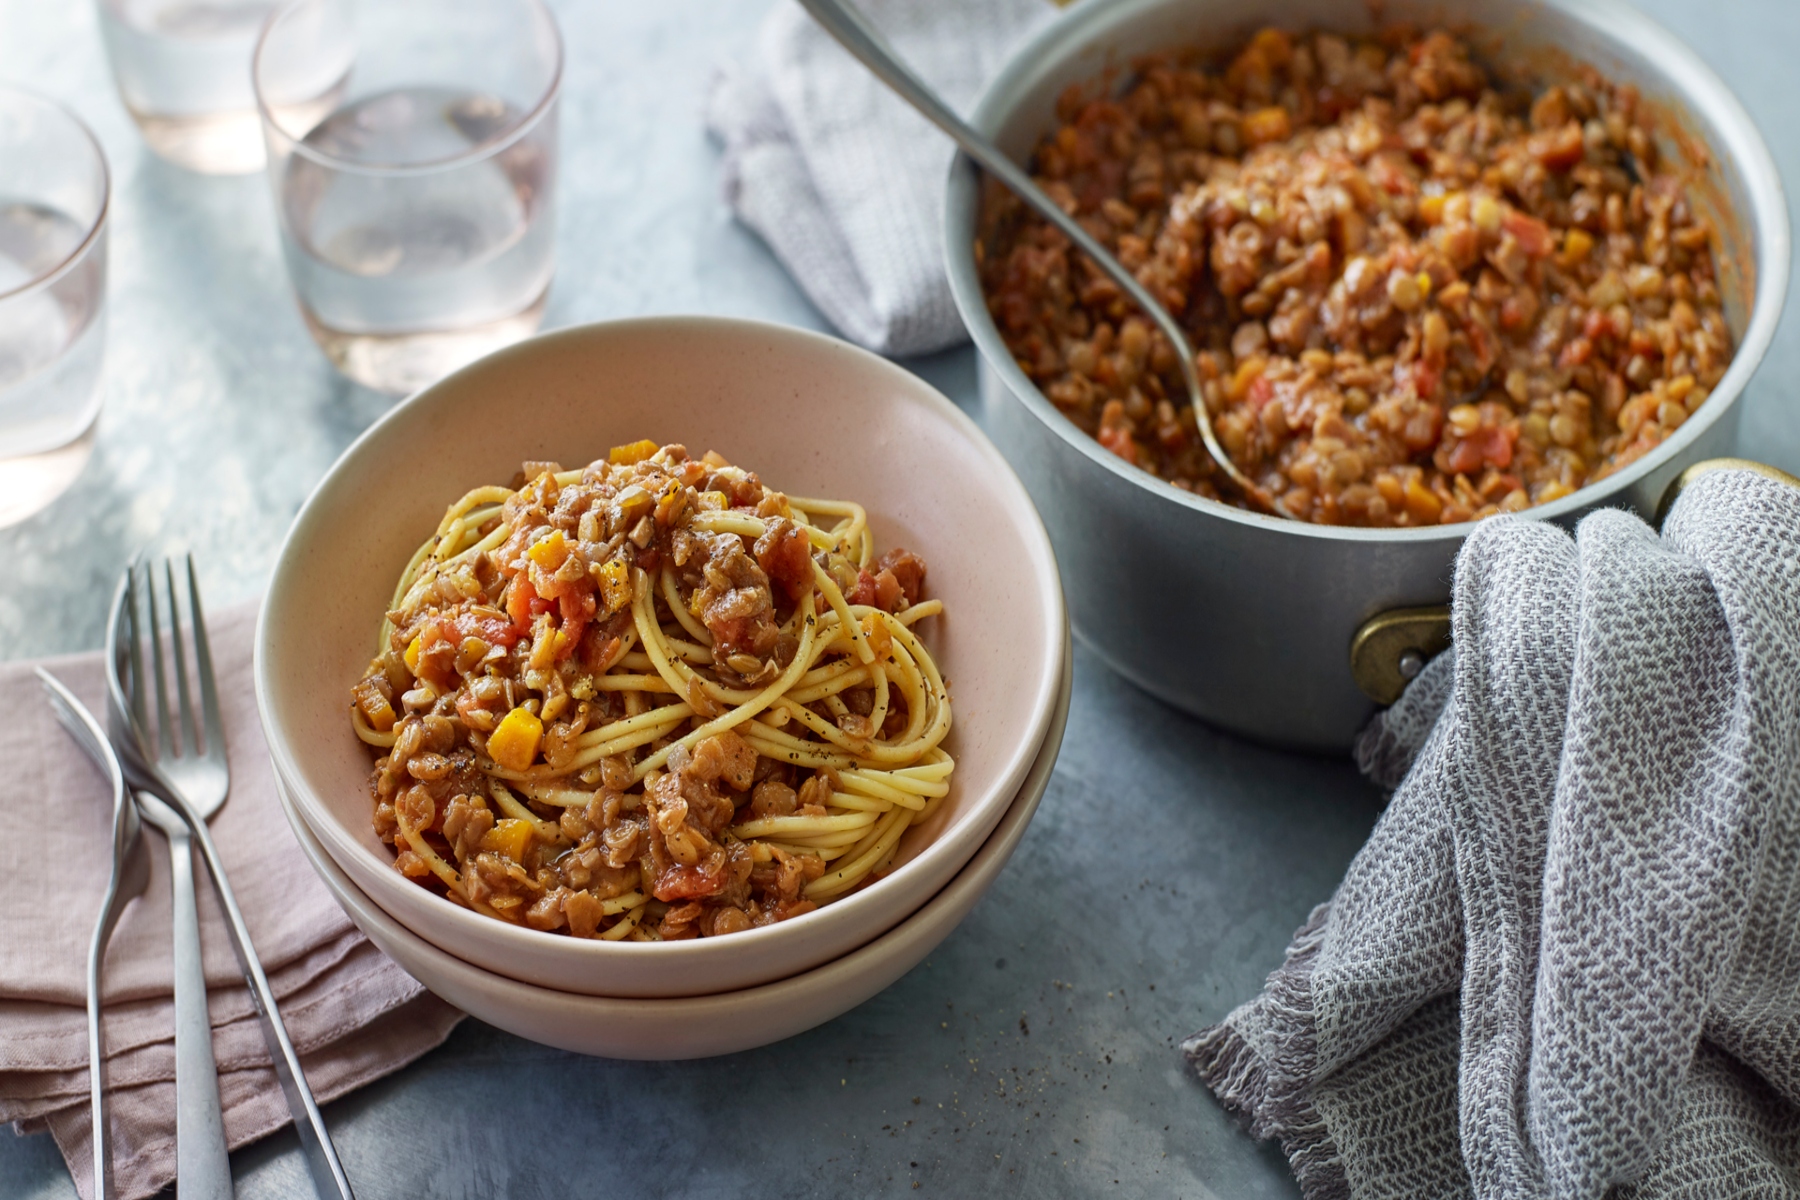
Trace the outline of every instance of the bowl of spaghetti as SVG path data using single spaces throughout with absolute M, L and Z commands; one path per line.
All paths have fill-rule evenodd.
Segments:
M 971 421 L 925 383 L 876 357 L 815 334 L 739 321 L 661 317 L 564 330 L 498 353 L 402 403 L 349 449 L 301 510 L 274 572 L 258 635 L 257 691 L 276 771 L 308 831 L 370 900 L 428 942 L 485 970 L 568 992 L 625 997 L 704 995 L 785 979 L 869 943 L 916 911 L 971 859 L 1015 796 L 1049 728 L 1065 654 L 1062 597 L 1048 540 L 1023 487 Z

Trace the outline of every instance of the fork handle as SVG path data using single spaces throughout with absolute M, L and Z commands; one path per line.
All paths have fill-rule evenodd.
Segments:
M 233 946 L 249 988 L 273 1065 L 292 1114 L 296 1130 L 313 1179 L 315 1190 L 322 1200 L 354 1200 L 354 1195 L 288 1034 L 271 987 L 262 968 L 206 822 L 199 820 L 184 799 L 173 797 L 210 872 L 231 933 Z
M 191 839 L 184 827 L 177 825 L 167 831 L 172 891 L 177 1130 L 177 1178 L 183 1200 L 231 1200 L 233 1189 L 209 1019 L 194 880 Z

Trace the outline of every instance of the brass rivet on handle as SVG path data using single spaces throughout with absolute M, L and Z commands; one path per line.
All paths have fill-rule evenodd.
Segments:
M 1451 646 L 1450 610 L 1446 605 L 1389 610 L 1372 618 L 1359 628 L 1353 639 L 1350 654 L 1352 673 L 1360 689 L 1379 705 L 1392 704 L 1431 658 Z

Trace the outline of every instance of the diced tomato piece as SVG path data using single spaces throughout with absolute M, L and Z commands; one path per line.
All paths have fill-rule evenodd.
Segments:
M 1556 171 L 1566 171 L 1582 161 L 1585 154 L 1585 144 L 1580 123 L 1572 120 L 1560 128 L 1533 134 L 1528 143 L 1529 151 L 1548 169 Z
M 416 675 L 441 692 L 455 684 L 454 649 L 458 643 L 453 624 L 445 631 L 448 622 L 434 621 L 424 625 L 418 635 L 419 651 L 413 668 Z
M 1586 337 L 1576 337 L 1565 345 L 1558 358 L 1559 365 L 1566 368 L 1571 368 L 1583 365 L 1592 357 L 1593 344 Z
M 1425 359 L 1418 359 L 1413 370 L 1416 393 L 1422 398 L 1429 399 L 1437 394 L 1441 381 L 1441 365 L 1434 365 Z
M 1478 430 L 1457 442 L 1448 456 L 1448 469 L 1453 472 L 1472 475 L 1486 464 L 1502 470 L 1511 465 L 1517 433 L 1505 427 L 1490 427 Z
M 445 636 L 459 642 L 469 637 L 477 637 L 491 645 L 499 645 L 509 647 L 517 642 L 522 635 L 518 629 L 500 618 L 463 611 L 440 623 Z
M 779 583 L 791 599 L 798 599 L 812 579 L 811 542 L 805 531 L 783 517 L 768 523 L 764 533 L 755 544 L 754 551 L 759 564 L 774 582 Z
M 592 591 L 578 593 L 565 593 L 558 601 L 559 613 L 563 623 L 576 622 L 584 623 L 592 618 L 596 610 L 596 600 Z
M 1508 208 L 1502 218 L 1502 227 L 1512 234 L 1526 254 L 1535 258 L 1547 257 L 1554 250 L 1555 240 L 1545 222 L 1515 209 Z
M 880 556 L 876 566 L 892 573 L 898 581 L 909 604 L 918 602 L 923 594 L 923 584 L 928 570 L 923 559 L 904 548 L 897 547 Z
M 1138 465 L 1138 452 L 1137 447 L 1129 432 L 1120 426 L 1102 427 L 1096 438 L 1103 447 L 1130 464 Z
M 895 611 L 904 595 L 903 588 L 893 571 L 883 568 L 875 575 L 876 605 L 886 612 Z
M 874 606 L 877 602 L 878 593 L 875 577 L 866 569 L 861 569 L 857 582 L 846 597 L 847 602 L 853 605 Z
M 556 657 L 559 661 L 572 655 L 577 648 L 587 625 L 596 612 L 596 599 L 592 590 L 578 593 L 565 593 L 559 600 L 560 618 L 559 641 Z
M 1477 443 L 1483 461 L 1500 470 L 1506 469 L 1512 462 L 1516 432 L 1504 426 L 1486 428 L 1470 440 Z
M 1482 458 L 1479 446 L 1472 440 L 1465 439 L 1456 443 L 1448 456 L 1447 465 L 1448 470 L 1455 473 L 1470 474 L 1477 470 L 1481 464 Z
M 706 869 L 714 864 L 712 859 L 692 866 L 672 864 L 657 875 L 652 891 L 657 899 L 665 902 L 713 896 L 722 891 L 728 875 L 726 858 L 721 855 L 717 857 L 717 869 L 710 872 Z
M 1444 419 L 1444 414 L 1441 406 L 1431 405 L 1420 408 L 1409 417 L 1402 431 L 1402 439 L 1411 453 L 1416 454 L 1437 444 Z
M 520 573 L 511 579 L 506 595 L 506 612 L 521 635 L 529 630 L 533 613 L 533 603 L 540 599 L 524 573 Z
M 1478 369 L 1484 372 L 1490 368 L 1495 360 L 1496 348 L 1481 322 L 1471 320 L 1465 324 L 1465 333 Z
M 1410 194 L 1417 190 L 1411 178 L 1397 167 L 1386 155 L 1379 155 L 1370 162 L 1370 171 L 1377 185 L 1391 195 Z

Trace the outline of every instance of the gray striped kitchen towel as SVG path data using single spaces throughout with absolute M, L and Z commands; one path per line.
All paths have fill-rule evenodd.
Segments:
M 1746 471 L 1714 471 L 1685 490 L 1659 535 L 1632 515 L 1607 509 L 1584 518 L 1573 536 L 1545 523 L 1503 517 L 1476 526 L 1455 566 L 1452 652 L 1439 657 L 1359 740 L 1359 764 L 1395 796 L 1333 897 L 1313 912 L 1260 994 L 1182 1046 L 1204 1082 L 1261 1137 L 1279 1138 L 1308 1199 L 1800 1197 L 1800 490 Z

